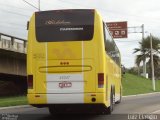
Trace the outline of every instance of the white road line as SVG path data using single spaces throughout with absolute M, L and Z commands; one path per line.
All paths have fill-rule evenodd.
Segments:
M 13 106 L 5 107 L 0 107 L 0 110 L 10 109 L 21 108 L 27 108 L 32 106 L 29 105 L 21 105 L 17 106 Z
M 0 102 L 3 103 L 16 102 L 23 102 L 24 101 L 25 102 L 27 100 L 16 100 L 12 101 L 14 100 L 11 100 L 7 101 Z
M 160 94 L 160 92 L 154 92 L 152 93 L 141 94 L 133 95 L 123 96 L 123 98 L 132 97 L 139 96 L 152 95 L 156 94 Z
M 160 113 L 160 110 L 157 110 L 152 112 L 150 113 L 153 114 Z

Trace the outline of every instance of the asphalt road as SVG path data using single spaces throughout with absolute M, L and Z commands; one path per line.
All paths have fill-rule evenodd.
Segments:
M 154 120 L 160 120 L 160 97 L 160 93 L 155 93 L 157 94 L 151 94 L 147 95 L 137 96 L 123 97 L 121 103 L 115 106 L 115 110 L 113 111 L 112 115 L 67 115 L 51 116 L 47 108 L 36 108 L 28 106 L 19 108 L 0 109 L 1 119 L 4 120 L 5 117 L 14 117 L 19 119 L 17 120 L 130 120 L 136 119 L 144 120 L 145 117 L 146 117 L 145 114 L 150 114 L 153 116 L 148 116 L 154 118 Z M 159 115 L 152 115 L 154 114 L 159 114 Z M 8 115 L 5 113 L 9 113 Z M 15 115 L 19 114 L 18 115 L 18 116 Z M 146 119 L 145 120 L 149 120 L 147 119 Z

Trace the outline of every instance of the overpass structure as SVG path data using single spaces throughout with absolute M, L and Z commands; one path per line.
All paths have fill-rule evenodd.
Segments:
M 27 41 L 24 39 L 23 39 L 9 35 L 8 35 L 1 33 L 0 34 L 0 75 L 11 75 L 22 76 L 26 76 L 26 53 Z

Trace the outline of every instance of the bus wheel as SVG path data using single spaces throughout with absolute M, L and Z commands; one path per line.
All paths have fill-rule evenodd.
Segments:
M 57 115 L 58 113 L 54 107 L 49 107 L 49 111 L 51 115 Z
M 122 92 L 120 87 L 120 99 L 115 103 L 117 104 L 121 103 L 122 97 Z
M 110 105 L 107 109 L 107 114 L 111 114 L 112 110 L 113 112 L 115 101 L 115 94 L 113 93 L 113 89 L 110 94 Z

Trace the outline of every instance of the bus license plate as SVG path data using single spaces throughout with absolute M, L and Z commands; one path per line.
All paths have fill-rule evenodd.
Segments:
M 71 82 L 63 81 L 64 82 L 60 82 L 59 85 L 60 88 L 65 88 L 72 87 L 72 83 Z

